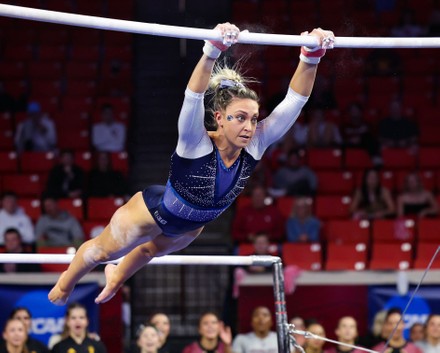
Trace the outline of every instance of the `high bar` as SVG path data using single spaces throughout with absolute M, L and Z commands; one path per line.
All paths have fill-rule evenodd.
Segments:
M 220 32 L 210 29 L 206 29 L 139 22 L 85 15 L 38 9 L 4 4 L 0 4 L 0 16 L 59 24 L 83 27 L 104 30 L 108 30 L 132 33 L 188 39 L 211 40 L 221 40 Z M 365 37 L 340 37 L 336 36 L 334 44 L 334 48 L 435 48 L 440 47 L 440 38 L 423 38 Z M 315 37 L 311 36 L 242 32 L 239 37 L 238 42 L 244 44 L 291 46 L 315 46 L 319 43 Z
M 258 255 L 244 256 L 216 255 L 169 255 L 155 258 L 148 265 L 214 265 L 237 266 L 264 266 L 268 267 L 282 260 L 278 257 L 274 256 L 256 256 Z M 29 263 L 52 264 L 70 264 L 75 254 L 45 254 L 41 253 L 37 254 L 24 254 L 0 253 L 0 263 Z M 110 263 L 119 263 L 124 258 L 121 258 L 116 260 L 107 262 Z

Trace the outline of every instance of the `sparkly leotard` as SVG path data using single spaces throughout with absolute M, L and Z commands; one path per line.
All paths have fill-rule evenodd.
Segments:
M 290 89 L 283 101 L 269 116 L 258 124 L 256 131 L 248 146 L 242 150 L 237 160 L 228 168 L 224 165 L 219 153 L 204 127 L 204 118 L 205 110 L 203 102 L 204 94 L 195 93 L 187 89 L 178 124 L 179 136 L 177 147 L 171 158 L 169 178 L 166 186 L 154 186 L 144 189 L 143 196 L 146 204 L 155 221 L 167 236 L 178 236 L 189 231 L 197 229 L 216 218 L 229 207 L 244 188 L 251 174 L 267 147 L 284 135 L 294 122 L 307 99 Z

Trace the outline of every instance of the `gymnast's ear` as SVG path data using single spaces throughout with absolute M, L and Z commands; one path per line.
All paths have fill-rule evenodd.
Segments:
M 218 126 L 222 127 L 223 125 L 221 124 L 222 116 L 223 116 L 221 112 L 219 111 L 215 111 L 214 114 L 214 119 Z

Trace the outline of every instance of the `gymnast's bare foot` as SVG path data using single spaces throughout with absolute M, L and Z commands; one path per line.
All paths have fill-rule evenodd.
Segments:
M 63 277 L 66 273 L 64 271 L 60 276 L 59 280 L 57 282 L 48 295 L 48 299 L 55 305 L 65 305 L 70 295 L 71 291 L 62 290 L 60 287 L 60 282 Z
M 112 279 L 114 272 L 116 268 L 116 265 L 112 264 L 107 264 L 105 268 L 105 270 L 106 284 L 104 288 L 95 300 L 95 303 L 98 304 L 104 303 L 110 300 L 116 293 L 121 286 L 119 284 L 119 286 L 115 284 L 113 279 Z

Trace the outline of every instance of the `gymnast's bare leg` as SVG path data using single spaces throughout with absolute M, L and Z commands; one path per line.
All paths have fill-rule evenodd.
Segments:
M 124 258 L 118 265 L 108 264 L 105 269 L 106 281 L 106 285 L 95 301 L 97 304 L 104 303 L 112 298 L 127 279 L 131 277 L 136 272 L 155 257 L 163 256 L 180 250 L 187 247 L 201 232 L 203 228 L 198 229 L 176 237 L 169 237 L 162 234 L 158 236 L 151 241 L 140 245 L 127 254 Z
M 49 300 L 56 305 L 64 305 L 77 282 L 86 274 L 102 262 L 109 261 L 122 257 L 143 243 L 147 243 L 163 232 L 157 225 L 145 204 L 141 192 L 138 192 L 124 205 L 117 210 L 112 217 L 110 222 L 99 236 L 84 243 L 78 250 L 67 270 L 62 274 L 48 296 Z

